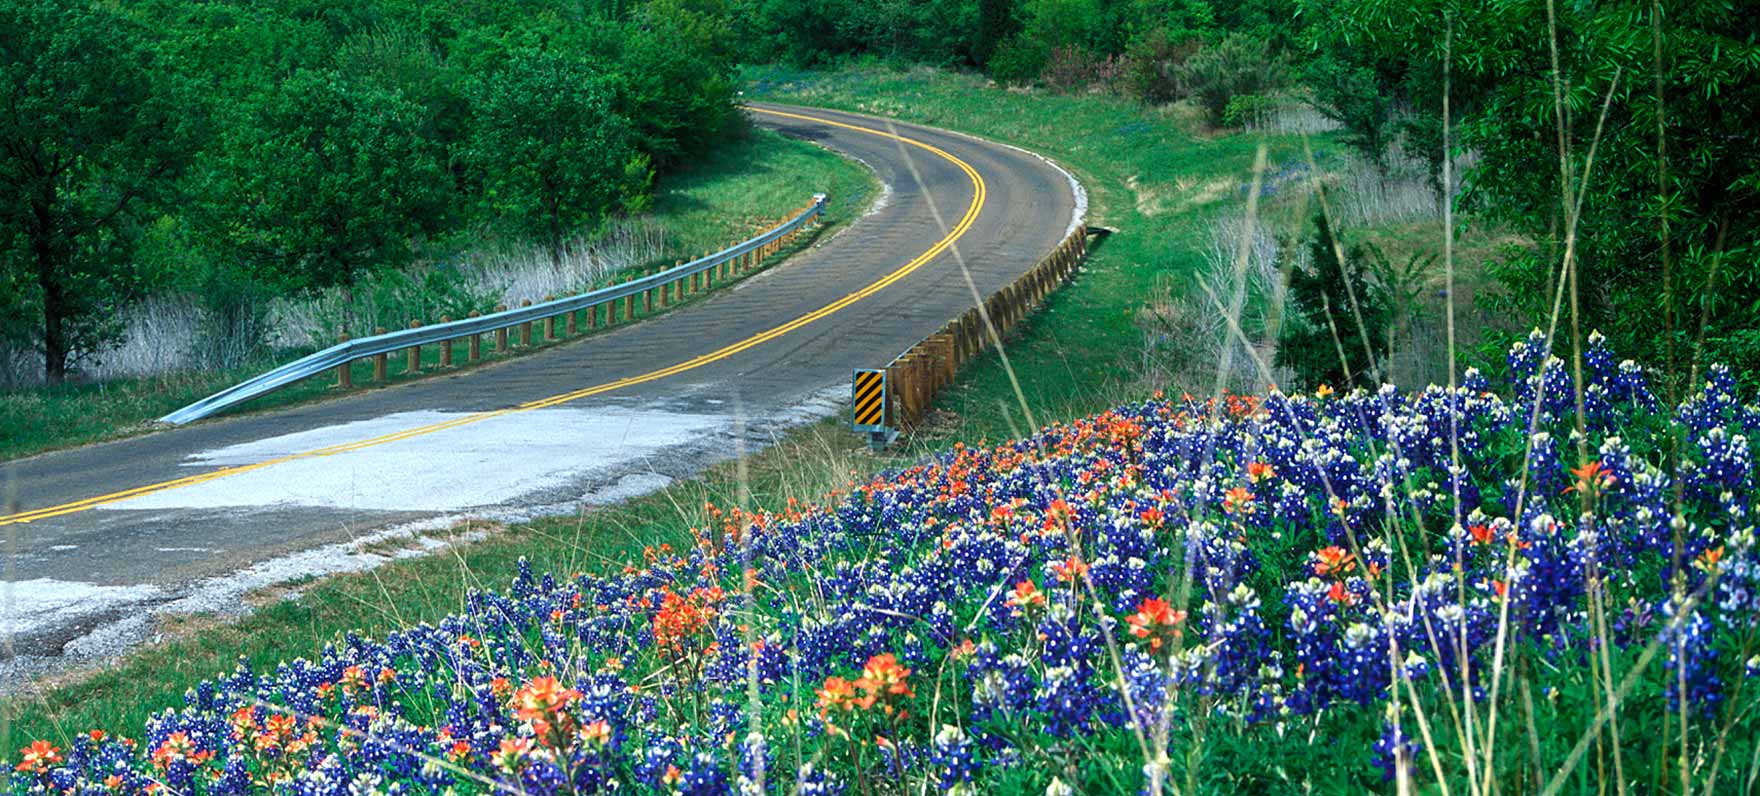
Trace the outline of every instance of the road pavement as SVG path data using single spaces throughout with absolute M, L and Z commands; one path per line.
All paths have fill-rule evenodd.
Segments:
M 808 248 L 756 276 L 672 312 L 493 365 L 275 411 L 224 417 L 128 439 L 0 463 L 0 542 L 6 545 L 6 568 L 0 588 L 0 632 L 11 632 L 21 659 L 87 655 L 100 635 L 126 640 L 143 632 L 143 608 L 227 609 L 246 586 L 371 564 L 357 543 L 392 529 L 465 517 L 516 518 L 614 500 L 664 485 L 797 423 L 845 410 L 851 368 L 879 366 L 974 303 L 1018 276 L 1067 234 L 1086 205 L 1079 188 L 1065 172 L 1031 153 L 941 130 L 816 109 L 752 105 L 755 123 L 834 149 L 869 166 L 884 185 L 876 208 L 849 224 L 824 228 Z M 801 184 L 802 202 L 819 187 Z

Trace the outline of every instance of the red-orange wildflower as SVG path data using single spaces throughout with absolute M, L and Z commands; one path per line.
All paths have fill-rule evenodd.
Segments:
M 1604 469 L 1600 461 L 1593 461 L 1569 471 L 1576 479 L 1576 483 L 1565 488 L 1564 492 L 1586 492 L 1593 496 L 1617 483 L 1615 477 Z
M 1133 636 L 1147 639 L 1152 652 L 1159 652 L 1166 643 L 1179 637 L 1182 632 L 1181 627 L 1186 618 L 1186 611 L 1173 609 L 1165 600 L 1158 597 L 1150 597 L 1140 603 L 1136 612 L 1127 617 L 1127 623 Z
M 1090 566 L 1082 560 L 1079 556 L 1072 554 L 1063 561 L 1052 565 L 1053 572 L 1060 582 L 1076 582 L 1090 571 Z
M 49 742 L 44 740 L 38 740 L 21 750 L 21 762 L 16 765 L 15 771 L 41 774 L 47 772 L 49 768 L 62 762 L 62 756 L 57 748 Z
M 1355 563 L 1353 555 L 1341 547 L 1334 545 L 1322 549 L 1313 554 L 1312 562 L 1315 574 L 1322 577 L 1337 575 L 1341 576 L 1354 568 Z
M 1043 607 L 1046 603 L 1045 593 L 1041 592 L 1032 580 L 1024 580 L 1017 583 L 1006 599 L 1006 604 L 1013 608 L 1017 613 L 1030 608 Z
M 1226 513 L 1253 513 L 1254 497 L 1251 492 L 1243 487 L 1235 487 L 1230 489 L 1225 493 L 1223 507 Z

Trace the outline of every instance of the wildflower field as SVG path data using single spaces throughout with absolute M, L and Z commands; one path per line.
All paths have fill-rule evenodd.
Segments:
M 964 446 L 807 504 L 762 510 L 719 507 L 691 549 L 652 548 L 642 560 L 596 574 L 522 574 L 504 593 L 475 592 L 460 615 L 378 639 L 342 638 L 310 659 L 219 675 L 147 725 L 30 742 L 9 759 L 13 794 L 683 793 L 871 794 L 914 793 L 1754 793 L 1760 767 L 1760 558 L 1751 517 L 1757 486 L 1748 439 L 1760 430 L 1760 403 L 1742 404 L 1729 371 L 1713 367 L 1679 406 L 1663 406 L 1637 364 L 1617 362 L 1596 336 L 1582 356 L 1581 381 L 1538 333 L 1513 349 L 1498 383 L 1469 370 L 1459 387 L 1145 401 L 998 446 Z

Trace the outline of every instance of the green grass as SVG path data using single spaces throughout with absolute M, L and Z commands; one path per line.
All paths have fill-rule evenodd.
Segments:
M 459 611 L 466 588 L 504 588 L 522 555 L 539 571 L 566 573 L 614 565 L 645 545 L 685 540 L 705 501 L 737 505 L 745 488 L 757 505 L 777 507 L 789 497 L 811 502 L 855 476 L 902 464 L 953 439 L 997 440 L 1026 431 L 1000 358 L 993 353 L 973 362 L 938 400 L 938 418 L 893 453 L 869 454 L 840 418 L 797 429 L 745 461 L 745 475 L 733 462 L 654 494 L 578 517 L 535 521 L 438 555 L 391 562 L 372 572 L 329 578 L 306 588 L 296 601 L 276 601 L 237 623 L 195 618 L 166 642 L 142 649 L 115 667 L 9 706 L 13 738 L 52 738 L 94 726 L 134 730 L 148 713 L 179 704 L 185 688 L 228 669 L 239 655 L 259 664 L 318 654 L 323 644 L 352 629 L 371 636 Z M 1120 230 L 1095 247 L 1085 270 L 1007 340 L 1007 353 L 1037 423 L 1097 412 L 1145 388 L 1128 374 L 1143 337 L 1132 318 L 1138 307 L 1199 267 L 1208 222 L 1236 205 L 1250 174 L 1258 139 L 1241 136 L 1206 138 L 1187 131 L 1176 117 L 1103 96 L 1069 97 L 1002 91 L 971 77 L 921 70 L 860 69 L 824 75 L 754 70 L 751 96 L 871 112 L 967 131 L 1041 151 L 1077 173 L 1091 196 L 1090 223 Z M 655 206 L 663 212 L 690 212 L 704 187 L 686 180 L 663 187 Z M 1271 140 L 1272 163 L 1299 157 L 1299 142 Z M 796 188 L 774 195 L 785 211 L 797 201 Z M 713 247 L 713 235 L 687 250 Z M 727 185 L 743 179 L 742 173 L 726 173 Z
M 667 226 L 667 247 L 677 259 L 694 257 L 744 239 L 781 220 L 808 201 L 814 192 L 828 194 L 827 217 L 833 224 L 859 216 L 868 206 L 874 184 L 872 172 L 819 146 L 755 128 L 719 147 L 713 156 L 691 166 L 688 171 L 666 178 L 660 185 L 650 212 Z
M 861 214 L 870 197 L 873 180 L 871 172 L 822 148 L 767 131 L 753 129 L 725 143 L 710 156 L 661 181 L 648 215 L 666 229 L 665 262 L 645 263 L 638 268 L 659 267 L 740 241 L 788 217 L 818 191 L 829 194 L 826 221 L 839 224 Z M 310 351 L 287 350 L 265 355 L 238 367 L 53 387 L 0 391 L 0 462 L 47 451 L 136 435 L 153 430 L 155 418 Z M 334 375 L 307 380 L 251 403 L 246 411 L 259 411 L 336 395 Z M 408 381 L 402 354 L 388 359 L 390 382 Z M 352 368 L 356 386 L 365 388 L 371 380 L 372 366 L 363 360 Z M 432 374 L 440 362 L 436 345 L 423 350 L 423 374 Z M 467 351 L 462 340 L 455 347 L 455 364 L 464 365 Z M 491 355 L 492 339 L 484 339 L 484 352 Z M 542 341 L 541 327 L 534 334 L 534 341 Z

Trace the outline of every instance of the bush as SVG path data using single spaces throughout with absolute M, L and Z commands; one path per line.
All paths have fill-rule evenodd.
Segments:
M 1344 127 L 1343 141 L 1378 166 L 1382 165 L 1391 139 L 1390 120 L 1393 114 L 1393 97 L 1383 91 L 1373 70 L 1366 67 L 1351 65 L 1329 55 L 1315 60 L 1305 71 L 1305 81 L 1313 90 L 1317 108 L 1326 116 L 1336 121 Z
M 1324 215 L 1315 213 L 1315 234 L 1309 242 L 1309 267 L 1292 269 L 1289 278 L 1289 317 L 1280 334 L 1274 364 L 1293 370 L 1299 387 L 1310 389 L 1323 385 L 1344 388 L 1374 384 L 1380 379 L 1379 364 L 1387 361 L 1386 343 L 1392 318 L 1384 291 L 1363 277 L 1369 257 L 1361 247 L 1351 247 L 1340 261 L 1340 245 Z
M 1000 83 L 1019 85 L 1029 84 L 1042 75 L 1050 58 L 1050 48 L 1035 40 L 1016 35 L 1000 44 L 989 62 L 989 70 L 992 77 Z
M 1254 95 L 1238 95 L 1230 99 L 1223 112 L 1222 121 L 1224 126 L 1245 128 L 1260 122 L 1272 116 L 1287 105 L 1287 101 L 1280 96 Z
M 1118 80 L 1122 65 L 1116 56 L 1098 57 L 1087 51 L 1076 47 L 1058 47 L 1053 49 L 1039 79 L 1047 88 L 1059 93 L 1076 93 L 1092 88 L 1109 88 Z
M 1154 105 L 1178 101 L 1187 95 L 1179 79 L 1180 68 L 1199 50 L 1200 42 L 1195 37 L 1178 40 L 1165 28 L 1156 28 L 1132 42 L 1124 57 L 1123 71 L 1125 87 L 1130 95 L 1147 104 Z
M 1287 70 L 1283 62 L 1272 53 L 1268 42 L 1241 34 L 1233 34 L 1216 44 L 1203 47 L 1184 62 L 1177 71 L 1180 84 L 1199 104 L 1212 125 L 1224 124 L 1229 102 L 1239 96 L 1264 94 L 1287 86 Z

